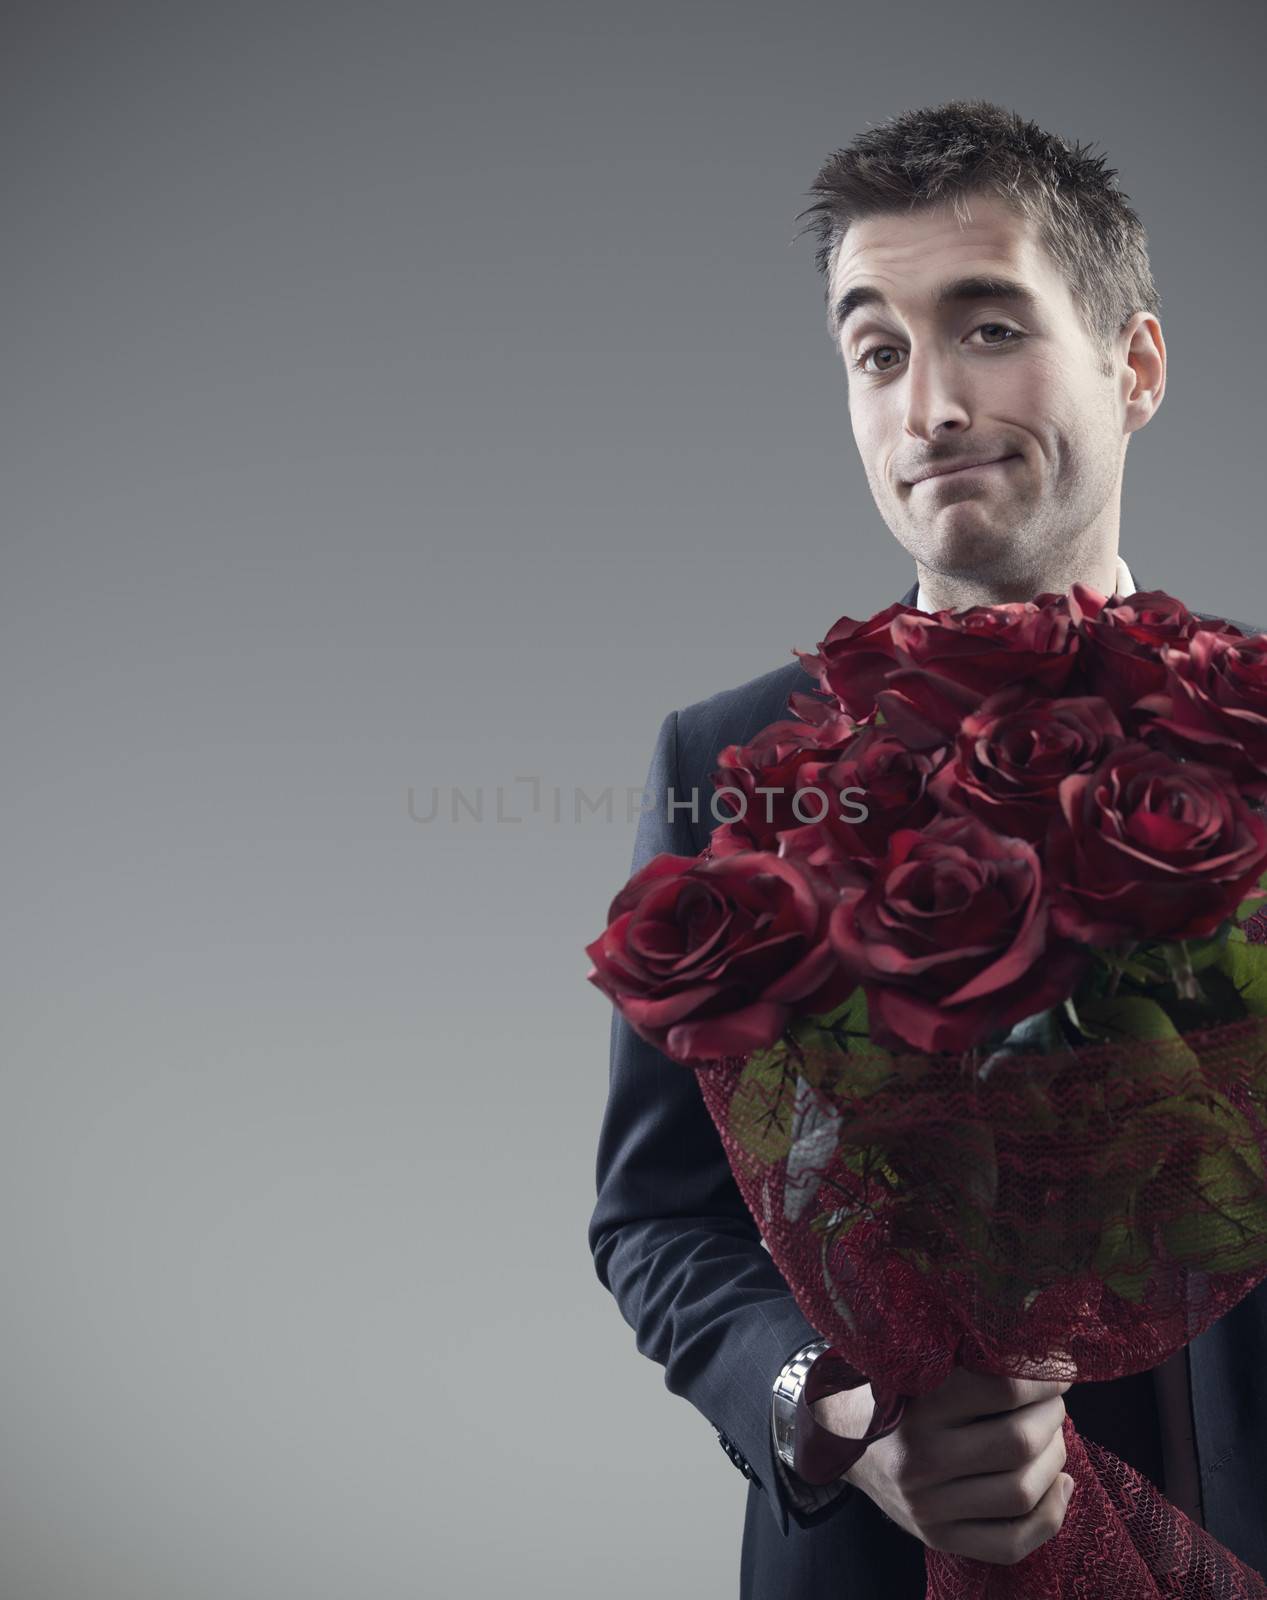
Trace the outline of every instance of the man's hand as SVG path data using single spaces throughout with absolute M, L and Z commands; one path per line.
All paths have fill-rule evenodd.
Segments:
M 910 1400 L 895 1431 L 872 1443 L 843 1478 L 865 1492 L 896 1523 L 933 1549 L 999 1565 L 1014 1565 L 1060 1530 L 1065 1514 L 1064 1486 L 1073 1480 L 1062 1472 L 1066 1457 L 1062 1428 L 1066 1413 L 1062 1397 L 1070 1384 L 982 1375 L 957 1367 L 936 1391 Z M 846 1437 L 860 1438 L 867 1428 L 874 1403 L 870 1384 L 813 1401 L 812 1412 L 819 1424 Z

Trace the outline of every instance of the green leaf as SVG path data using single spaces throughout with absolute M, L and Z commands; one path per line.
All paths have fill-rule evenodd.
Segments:
M 1168 1080 L 1199 1071 L 1200 1063 L 1194 1051 L 1184 1041 L 1173 1019 L 1156 999 L 1142 995 L 1118 995 L 1097 998 L 1084 1004 L 1079 1012 L 1084 1026 L 1107 1044 L 1125 1044 L 1136 1040 L 1153 1048 L 1124 1051 L 1114 1068 L 1097 1083 L 1087 1085 L 1086 1105 L 1076 1120 L 1085 1123 L 1081 1135 L 1099 1144 L 1106 1123 L 1111 1127 L 1140 1102 L 1142 1092 L 1162 1074 Z M 1175 1001 L 1175 1010 L 1183 1003 Z
M 785 1159 L 790 1152 L 797 1073 L 790 1068 L 787 1046 L 782 1040 L 767 1049 L 753 1053 L 745 1066 L 729 1106 L 728 1123 L 731 1135 L 747 1153 L 763 1164 L 775 1164 Z
M 1187 949 L 1192 968 L 1196 973 L 1219 964 L 1231 930 L 1231 924 L 1225 922 L 1214 935 L 1204 938 L 1186 941 Z
M 884 1087 L 893 1075 L 892 1056 L 871 1043 L 866 992 L 859 986 L 832 1012 L 798 1019 L 789 1030 L 799 1052 L 798 1069 L 816 1087 L 830 1086 L 837 1080 L 850 1097 L 869 1095 Z
M 1137 946 L 1132 946 L 1128 955 L 1113 949 L 1092 946 L 1091 953 L 1098 964 L 1112 974 L 1127 976 L 1140 984 L 1150 984 L 1164 980 L 1167 974 L 1167 968 L 1157 945 L 1141 949 Z
M 1178 1261 L 1212 1272 L 1242 1272 L 1267 1264 L 1267 1201 L 1262 1160 L 1256 1146 L 1245 1150 L 1226 1148 L 1202 1152 L 1198 1157 L 1193 1178 L 1195 1192 L 1192 1207 L 1163 1229 L 1165 1246 Z
M 1230 1140 L 1244 1142 L 1246 1135 L 1246 1119 L 1230 1099 L 1207 1081 L 1200 1080 L 1184 1095 L 1166 1097 L 1143 1110 L 1156 1113 L 1162 1108 L 1175 1104 L 1181 1107 L 1184 1120 L 1209 1135 L 1220 1144 Z
M 1232 981 L 1247 1015 L 1267 1017 L 1267 945 L 1250 944 L 1241 930 L 1233 928 L 1230 932 L 1221 952 L 1218 968 Z
M 1111 1222 L 1104 1230 L 1091 1265 L 1093 1271 L 1116 1295 L 1137 1305 L 1143 1300 L 1153 1271 L 1151 1253 L 1136 1231 L 1133 1205 L 1126 1219 Z
M 1257 889 L 1250 891 L 1248 896 L 1237 908 L 1234 914 L 1235 922 L 1241 923 L 1263 907 L 1264 899 L 1267 894 L 1267 871 L 1264 871 L 1258 882 Z
M 1079 1015 L 1084 1028 L 1100 1038 L 1111 1041 L 1131 1039 L 1150 1040 L 1178 1038 L 1178 1031 L 1162 1006 L 1155 1000 L 1142 996 L 1119 994 L 1091 999 L 1081 1006 Z

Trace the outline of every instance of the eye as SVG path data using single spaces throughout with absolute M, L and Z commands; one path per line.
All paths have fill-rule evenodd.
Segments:
M 1016 341 L 1025 337 L 1020 332 L 1000 323 L 988 322 L 976 327 L 973 332 L 995 329 L 1012 336 L 1008 339 L 997 341 L 992 347 Z M 851 363 L 853 369 L 860 372 L 867 371 L 865 364 L 872 355 L 880 351 L 897 349 L 893 346 L 878 344 L 869 347 L 861 352 L 856 360 Z M 893 371 L 893 367 L 881 369 L 881 372 Z

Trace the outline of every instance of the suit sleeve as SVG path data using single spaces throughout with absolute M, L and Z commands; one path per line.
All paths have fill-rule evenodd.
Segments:
M 598 1280 L 612 1293 L 641 1353 L 663 1366 L 667 1390 L 684 1397 L 710 1422 L 732 1463 L 764 1493 L 781 1533 L 787 1535 L 789 1518 L 807 1528 L 835 1513 L 857 1491 L 846 1483 L 830 1503 L 810 1512 L 793 1500 L 776 1464 L 771 1409 L 775 1378 L 794 1352 L 819 1335 L 800 1310 L 771 1256 L 732 1176 L 725 1152 L 696 1083 L 695 1074 L 637 1036 L 613 1006 L 610 1039 L 609 1093 L 598 1139 L 595 1205 L 587 1232 Z M 670 801 L 687 799 L 678 771 L 678 713 L 672 711 L 661 724 L 645 787 L 647 804 L 637 830 L 631 874 L 660 852 L 695 856 L 702 846 L 686 806 L 670 810 Z M 706 813 L 711 786 L 698 807 Z

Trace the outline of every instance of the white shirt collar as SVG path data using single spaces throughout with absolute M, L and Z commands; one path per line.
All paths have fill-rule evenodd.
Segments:
M 1126 563 L 1120 555 L 1117 558 L 1117 574 L 1115 590 L 1115 596 L 1129 596 L 1136 592 L 1135 582 Z M 915 601 L 915 610 L 926 611 L 924 600 L 924 592 L 921 584 L 917 590 Z

